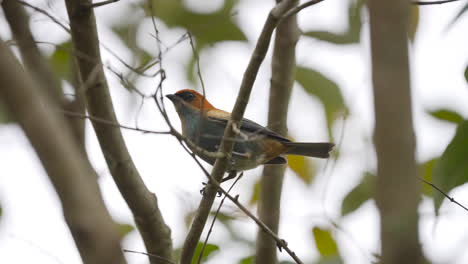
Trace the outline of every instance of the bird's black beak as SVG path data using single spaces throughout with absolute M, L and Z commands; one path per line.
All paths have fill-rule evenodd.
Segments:
M 174 103 L 176 102 L 179 97 L 177 95 L 173 94 L 169 94 L 165 96 L 172 101 Z

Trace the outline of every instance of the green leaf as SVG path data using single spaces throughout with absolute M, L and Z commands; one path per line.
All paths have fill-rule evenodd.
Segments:
M 438 162 L 439 158 L 434 158 L 432 159 L 427 161 L 419 165 L 420 173 L 421 177 L 426 181 L 430 183 L 432 183 L 432 179 L 433 171 L 435 164 Z M 434 192 L 433 187 L 428 184 L 423 182 L 421 186 L 421 193 L 429 197 L 432 197 Z
M 339 34 L 323 31 L 307 31 L 304 35 L 321 40 L 329 42 L 335 44 L 352 44 L 360 42 L 360 36 L 362 24 L 361 17 L 361 12 L 366 1 L 367 0 L 358 0 L 356 1 L 350 1 L 350 5 L 348 7 L 348 29 L 346 32 Z
M 307 93 L 316 97 L 321 101 L 324 106 L 327 121 L 328 129 L 330 137 L 332 136 L 331 129 L 334 120 L 335 120 L 340 116 L 346 113 L 346 108 L 343 97 L 339 88 L 337 84 L 318 72 L 309 68 L 297 67 L 296 75 L 296 79 L 301 85 Z
M 153 0 L 154 14 L 170 27 L 181 27 L 187 29 L 195 37 L 197 46 L 201 48 L 207 45 L 222 41 L 246 41 L 246 36 L 235 23 L 233 18 L 234 8 L 237 1 L 233 0 L 226 0 L 223 7 L 218 11 L 206 14 L 202 14 L 194 12 L 185 6 L 182 0 Z
M 212 254 L 213 253 L 219 250 L 219 246 L 218 246 L 214 244 L 208 244 L 210 243 L 206 244 L 202 258 L 201 257 L 202 262 L 206 261 Z M 192 260 L 192 264 L 197 264 L 198 262 L 198 258 L 200 254 L 204 244 L 203 242 L 198 242 L 194 255 L 194 257 Z
M 72 67 L 70 55 L 72 51 L 71 41 L 67 41 L 67 42 L 57 45 L 55 50 L 49 58 L 49 62 L 54 73 L 63 80 L 72 81 Z
M 253 190 L 252 195 L 249 201 L 249 204 L 252 205 L 256 204 L 258 202 L 260 193 L 260 179 L 256 181 L 253 187 Z
M 135 230 L 135 227 L 129 224 L 121 223 L 116 223 L 117 225 L 119 235 L 122 240 L 126 235 L 127 235 L 134 230 Z
M 311 160 L 303 156 L 291 155 L 287 157 L 288 163 L 288 165 L 302 181 L 308 185 L 310 185 L 316 173 L 315 168 Z
M 468 65 L 465 69 L 464 76 L 467 83 L 468 83 Z
M 231 221 L 235 220 L 236 218 L 231 215 L 227 214 L 224 213 L 220 211 L 217 215 L 216 220 L 224 224 L 228 224 Z M 211 210 L 210 214 L 213 218 L 216 214 L 216 211 L 212 211 Z M 216 210 L 218 208 L 214 209 Z
M 366 201 L 372 198 L 375 185 L 376 176 L 369 172 L 365 172 L 361 182 L 348 193 L 344 199 L 342 203 L 341 213 L 343 216 L 356 210 Z
M 244 258 L 239 261 L 238 264 L 254 264 L 255 262 L 255 256 L 248 256 Z
M 428 113 L 432 116 L 440 120 L 446 121 L 458 124 L 462 122 L 464 120 L 462 116 L 456 112 L 451 110 L 445 109 L 440 109 L 433 111 L 429 111 Z
M 447 193 L 451 191 L 452 189 L 465 183 L 468 181 L 468 121 L 463 121 L 458 127 L 454 137 L 445 150 L 440 159 L 435 165 L 433 173 L 433 183 L 442 190 Z M 434 192 L 434 201 L 436 213 L 437 214 L 444 198 L 444 196 L 438 192 Z
M 416 35 L 419 23 L 419 6 L 415 5 L 411 5 L 410 8 L 410 18 L 408 31 L 409 37 L 411 41 L 414 41 L 415 35 Z
M 323 257 L 318 261 L 314 264 L 340 264 L 344 263 L 340 256 L 329 256 L 327 257 Z
M 315 241 L 316 246 L 319 252 L 323 257 L 334 256 L 338 255 L 338 248 L 329 230 L 323 229 L 314 226 L 313 230 L 313 234 Z

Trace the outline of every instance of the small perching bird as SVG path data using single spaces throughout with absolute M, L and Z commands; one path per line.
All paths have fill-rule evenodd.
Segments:
M 243 118 L 240 127 L 234 130 L 237 134 L 228 171 L 242 171 L 254 168 L 263 164 L 284 164 L 287 162 L 283 155 L 299 155 L 320 158 L 329 158 L 329 153 L 334 147 L 334 143 L 311 143 L 293 142 L 269 129 L 258 124 L 248 119 Z M 226 126 L 232 114 L 216 108 L 211 104 L 200 94 L 193 90 L 185 89 L 172 94 L 166 95 L 173 103 L 181 121 L 182 129 L 182 134 L 200 148 L 213 153 L 218 151 Z M 213 155 L 194 150 L 194 152 L 203 160 L 213 165 L 216 159 Z

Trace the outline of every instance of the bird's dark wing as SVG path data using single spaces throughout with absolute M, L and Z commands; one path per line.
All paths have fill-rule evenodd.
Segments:
M 246 132 L 251 136 L 257 135 L 261 135 L 276 139 L 282 141 L 290 142 L 290 140 L 265 127 L 264 127 L 257 123 L 248 119 L 244 118 L 243 117 L 240 130 Z M 208 119 L 213 120 L 211 121 L 217 122 L 224 127 L 226 126 L 229 119 L 231 115 L 227 112 L 216 109 L 214 112 L 212 109 L 208 115 Z

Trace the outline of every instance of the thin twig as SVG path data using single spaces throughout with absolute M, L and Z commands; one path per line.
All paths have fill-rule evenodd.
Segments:
M 211 234 L 218 215 L 223 205 L 226 198 L 226 196 L 224 196 L 219 205 L 217 211 L 216 211 L 213 219 L 211 224 L 204 242 L 200 253 L 198 257 L 198 259 L 197 263 L 200 264 L 203 256 L 204 251 L 208 242 L 208 240 Z M 227 191 L 229 193 L 240 179 L 242 178 L 243 174 L 242 172 L 235 180 Z
M 427 5 L 437 5 L 459 1 L 460 0 L 442 0 L 440 1 L 412 1 L 411 4 L 414 5 L 426 6 Z
M 302 10 L 308 7 L 319 3 L 325 0 L 312 0 L 307 2 L 306 2 L 296 7 L 291 9 L 282 16 L 279 23 L 280 23 L 291 16 L 295 15 L 296 14 Z
M 156 131 L 127 126 L 101 118 L 84 114 L 68 111 L 59 109 L 59 113 L 60 112 L 67 116 L 72 117 L 86 119 L 97 122 L 103 124 L 129 130 L 151 134 L 171 134 L 171 132 L 169 131 Z
M 60 26 L 63 30 L 70 34 L 72 34 L 71 33 L 70 29 L 56 18 L 50 14 L 45 10 L 30 4 L 24 1 L 20 0 L 14 0 L 21 4 L 26 6 L 40 13 L 41 13 L 49 18 L 55 23 Z
M 133 250 L 123 249 L 123 252 L 128 253 L 132 253 L 139 254 L 154 258 L 165 261 L 166 262 L 170 264 L 175 264 L 175 263 L 168 259 L 155 254 L 148 253 L 144 252 L 135 251 Z
M 106 0 L 108 1 L 104 1 L 90 4 L 91 5 L 87 5 L 88 8 L 95 8 L 106 5 L 114 3 L 119 1 L 121 0 Z
M 433 188 L 435 189 L 449 200 L 465 210 L 466 211 L 468 211 L 468 208 L 463 205 L 460 203 L 443 191 L 438 187 L 432 183 L 420 177 L 418 177 L 421 181 L 429 185 Z

